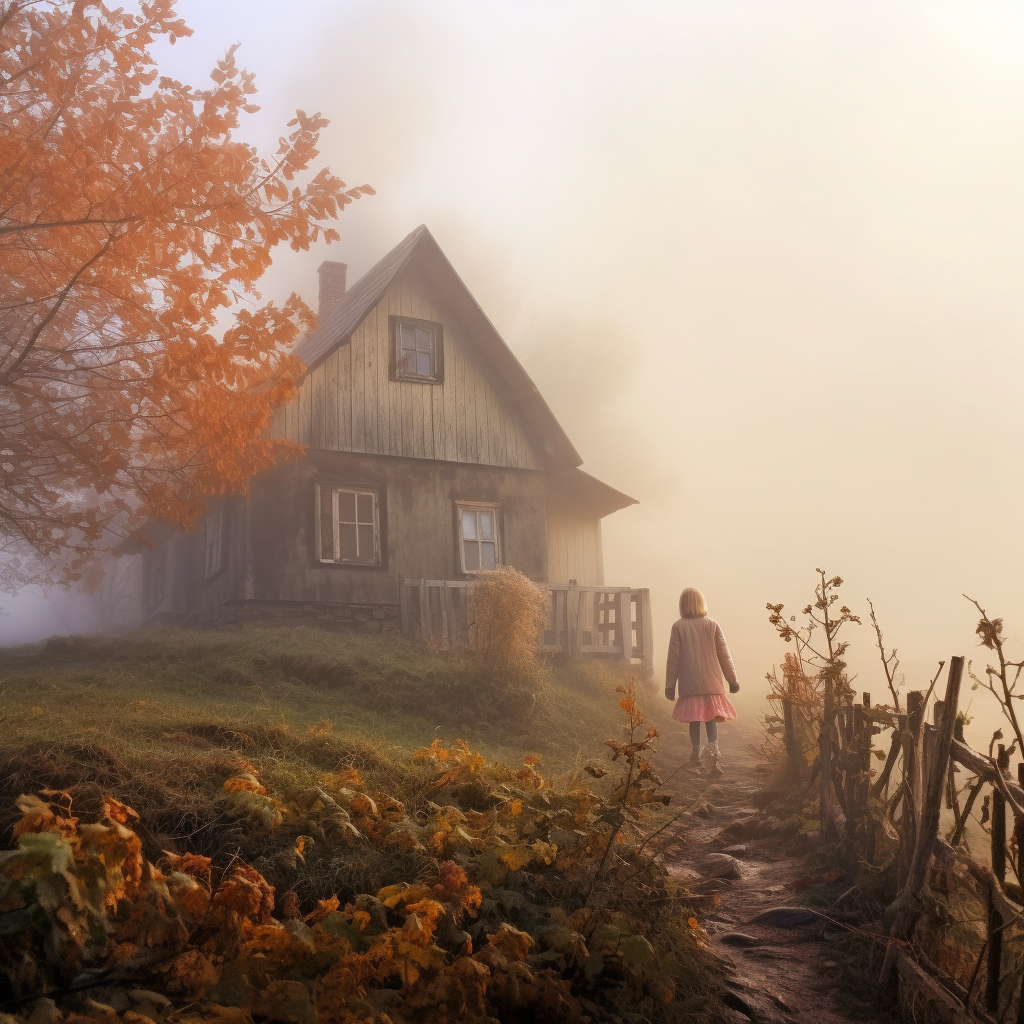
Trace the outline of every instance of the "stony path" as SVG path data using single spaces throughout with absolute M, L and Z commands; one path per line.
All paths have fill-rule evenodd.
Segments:
M 783 916 L 785 923 L 801 922 L 794 927 L 778 927 L 757 918 L 767 912 L 794 906 L 795 882 L 807 869 L 780 848 L 764 815 L 753 806 L 752 798 L 765 781 L 759 760 L 739 736 L 729 748 L 723 738 L 725 777 L 715 780 L 684 767 L 667 786 L 677 794 L 672 803 L 685 806 L 698 797 L 702 803 L 679 823 L 670 848 L 669 867 L 678 881 L 694 892 L 717 895 L 720 904 L 702 920 L 714 949 L 728 967 L 729 1002 L 737 1024 L 753 1021 L 769 1024 L 846 1024 L 851 1020 L 833 1005 L 837 964 L 829 959 L 828 937 L 838 929 L 807 912 Z M 662 769 L 679 764 L 687 749 L 676 741 L 662 747 Z

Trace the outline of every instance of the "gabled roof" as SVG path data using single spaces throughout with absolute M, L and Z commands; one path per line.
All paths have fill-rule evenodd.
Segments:
M 546 459 L 559 468 L 577 468 L 583 461 L 529 376 L 477 303 L 426 227 L 422 224 L 386 255 L 349 289 L 315 332 L 298 343 L 293 352 L 305 365 L 308 373 L 339 347 L 348 342 L 352 334 L 376 305 L 393 279 L 405 268 L 413 265 L 437 287 L 474 342 L 477 352 L 491 367 L 502 391 L 536 435 Z

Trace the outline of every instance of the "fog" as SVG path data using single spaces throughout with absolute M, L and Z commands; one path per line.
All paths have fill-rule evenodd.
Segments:
M 271 147 L 296 106 L 330 117 L 320 159 L 350 184 L 371 183 L 378 191 L 343 214 L 340 243 L 305 253 L 279 252 L 263 293 L 282 298 L 293 288 L 315 305 L 317 265 L 326 258 L 348 262 L 350 282 L 423 221 L 538 384 L 593 474 L 641 501 L 604 521 L 606 582 L 651 588 L 660 662 L 678 593 L 687 584 L 703 589 L 733 648 L 742 681 L 741 712 L 757 713 L 765 672 L 784 652 L 767 622 L 765 602 L 808 603 L 816 565 L 845 577 L 844 599 L 865 617 L 870 596 L 911 686 L 926 686 L 940 657 L 977 654 L 968 592 L 1024 636 L 1021 439 L 1024 236 L 1024 6 L 992 3 L 873 2 L 472 3 L 181 1 L 178 8 L 196 35 L 160 51 L 164 71 L 199 85 L 225 47 L 239 41 L 241 62 L 256 75 L 262 109 L 247 130 L 262 147 Z M 867 624 L 852 636 L 856 688 L 885 692 Z

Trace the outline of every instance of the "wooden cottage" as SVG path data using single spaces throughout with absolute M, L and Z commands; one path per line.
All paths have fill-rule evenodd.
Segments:
M 521 365 L 490 322 L 424 225 L 420 226 L 347 290 L 345 264 L 327 262 L 320 267 L 320 327 L 295 348 L 306 367 L 297 398 L 277 412 L 271 431 L 304 446 L 305 456 L 279 465 L 254 479 L 248 495 L 215 500 L 200 530 L 185 535 L 169 533 L 144 558 L 146 618 L 207 624 L 235 621 L 309 621 L 376 631 L 391 626 L 431 631 L 431 607 L 447 624 L 445 584 L 457 589 L 480 571 L 508 563 L 553 590 L 551 643 L 614 644 L 615 597 L 627 588 L 604 588 L 601 519 L 636 501 L 580 470 L 582 460 Z M 590 596 L 584 602 L 559 596 L 571 587 Z M 642 608 L 634 616 L 641 631 Z

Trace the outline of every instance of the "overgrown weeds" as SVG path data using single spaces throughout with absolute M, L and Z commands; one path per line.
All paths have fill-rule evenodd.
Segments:
M 69 780 L 82 765 L 161 804 L 160 788 L 207 802 L 191 806 L 197 828 L 170 836 L 143 803 L 137 811 L 104 791 L 96 780 L 18 797 L 14 849 L 0 856 L 0 901 L 7 938 L 0 962 L 4 998 L 18 1000 L 49 992 L 78 1017 L 113 1024 L 202 1020 L 249 1024 L 254 1017 L 296 1024 L 374 1022 L 641 1020 L 673 1019 L 674 1007 L 687 1007 L 687 1020 L 714 1020 L 714 980 L 700 932 L 688 921 L 692 900 L 644 849 L 653 833 L 644 813 L 658 784 L 644 756 L 657 731 L 643 726 L 633 682 L 618 695 L 633 731 L 628 743 L 609 741 L 613 756 L 629 765 L 616 787 L 597 787 L 577 770 L 556 787 L 532 754 L 509 767 L 488 760 L 465 743 L 434 740 L 413 757 L 367 744 L 345 747 L 328 735 L 267 726 L 194 724 L 174 740 L 189 770 L 188 780 L 157 779 L 100 744 L 12 752 L 19 784 L 40 772 L 65 772 Z M 72 990 L 90 984 L 91 1004 Z M 591 780 L 608 773 L 591 763 Z

